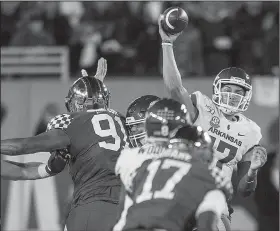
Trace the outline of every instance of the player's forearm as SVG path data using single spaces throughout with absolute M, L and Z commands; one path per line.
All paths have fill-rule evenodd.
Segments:
M 194 120 L 195 116 L 197 113 L 197 109 L 195 108 L 187 90 L 182 84 L 181 76 L 176 64 L 172 46 L 171 45 L 167 45 L 163 43 L 162 47 L 163 53 L 163 75 L 164 83 L 172 99 L 176 100 L 181 103 L 185 104 L 189 111 L 191 116 Z
M 67 160 L 62 158 L 63 157 L 57 157 L 57 155 L 52 154 L 47 164 L 41 163 L 30 162 L 25 164 L 26 165 L 24 169 L 24 179 L 22 180 L 32 180 L 41 179 L 56 175 L 57 174 L 61 172 L 64 168 L 67 162 Z
M 29 154 L 38 152 L 43 151 L 51 151 L 51 149 L 48 150 L 43 144 L 45 143 L 41 142 L 29 142 L 29 138 L 17 138 L 13 139 L 1 140 L 1 154 L 13 156 Z
M 17 155 L 22 155 L 27 154 L 29 153 L 24 153 L 24 139 L 20 138 L 16 138 L 18 139 L 13 139 L 1 140 L 1 154 L 6 155 L 12 155 L 10 156 Z
M 163 77 L 165 85 L 172 97 L 175 95 L 175 96 L 185 89 L 184 88 L 182 84 L 181 76 L 179 70 L 178 70 L 174 55 L 173 48 L 171 45 L 164 44 L 164 41 L 162 46 L 163 56 Z
M 33 180 L 45 178 L 47 176 L 43 177 L 41 176 L 38 171 L 39 166 L 44 164 L 40 162 L 36 162 L 22 163 L 11 161 L 6 160 L 2 162 L 1 163 L 1 177 L 8 180 L 15 180 L 13 181 L 22 180 Z
M 46 164 L 42 163 L 34 162 L 29 162 L 31 163 L 26 163 L 26 167 L 23 170 L 23 178 L 20 180 L 32 180 L 43 179 L 51 176 L 52 175 L 45 171 L 44 169 L 46 168 Z M 43 171 L 41 170 L 42 168 L 43 170 Z
M 53 129 L 53 130 L 39 134 L 39 135 L 33 137 L 23 138 L 17 138 L 13 139 L 1 140 L 1 154 L 14 156 L 15 155 L 21 155 L 34 153 L 39 152 L 50 152 L 56 150 L 66 148 L 69 144 L 70 146 L 70 140 L 68 136 L 63 130 L 57 129 Z
M 249 169 L 247 174 L 241 179 L 238 185 L 238 191 L 242 196 L 246 197 L 250 195 L 250 194 L 254 192 L 257 185 L 257 171 L 259 170 L 255 170 Z
M 63 168 L 58 172 L 55 171 L 58 169 L 52 169 L 53 166 L 50 166 L 50 163 L 47 164 L 35 162 L 31 162 L 24 165 L 26 165 L 24 169 L 24 175 L 22 180 L 33 180 L 42 179 L 53 176 L 57 174 L 61 171 L 63 170 Z

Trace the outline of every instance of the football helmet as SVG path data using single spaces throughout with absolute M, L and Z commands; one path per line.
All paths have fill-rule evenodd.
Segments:
M 208 164 L 212 163 L 213 159 L 213 150 L 212 146 L 211 139 L 208 133 L 203 131 L 203 130 L 200 126 L 196 126 L 189 124 L 188 125 L 178 128 L 176 132 L 169 142 L 169 147 L 172 148 L 176 148 L 182 151 L 185 151 L 192 155 L 194 155 L 200 160 L 205 163 L 209 163 Z
M 67 95 L 65 99 L 65 105 L 69 113 L 70 112 L 79 112 L 88 110 L 92 109 L 105 108 L 109 107 L 110 93 L 104 83 L 94 77 L 86 76 L 87 77 L 82 77 L 75 81 L 70 88 Z
M 156 139 L 164 141 L 169 140 L 176 128 L 191 123 L 190 116 L 185 105 L 171 99 L 164 98 L 154 103 L 148 110 L 146 115 L 146 119 L 145 126 L 147 133 L 147 137 L 158 138 Z
M 130 142 L 132 147 L 135 147 L 142 146 L 145 140 L 146 135 L 145 126 L 145 118 L 146 112 L 151 104 L 156 101 L 160 99 L 159 97 L 152 95 L 144 95 L 134 100 L 129 106 L 127 110 L 126 117 L 126 126 L 128 131 L 129 137 Z
M 222 70 L 216 77 L 213 83 L 213 92 L 212 99 L 213 103 L 217 105 L 220 110 L 225 114 L 229 115 L 233 115 L 237 113 L 246 111 L 249 105 L 252 95 L 252 86 L 250 77 L 243 69 L 234 67 L 230 67 Z M 221 89 L 226 84 L 237 85 L 243 88 L 245 92 L 244 96 L 239 94 L 228 92 L 222 92 Z M 229 105 L 232 98 L 237 100 L 236 106 Z

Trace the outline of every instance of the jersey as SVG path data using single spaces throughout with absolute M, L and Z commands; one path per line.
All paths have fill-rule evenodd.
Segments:
M 220 174 L 222 170 L 209 170 L 207 165 L 200 162 L 187 153 L 182 153 L 177 150 L 164 147 L 147 144 L 141 148 L 127 149 L 123 150 L 116 164 L 116 174 L 120 174 L 121 179 L 126 191 L 123 208 L 120 218 L 112 230 L 117 231 L 135 229 L 139 228 L 146 229 L 161 229 L 173 231 L 179 231 L 190 224 L 190 230 L 195 224 L 195 213 L 199 205 L 203 200 L 204 196 L 211 190 L 224 187 L 226 185 L 228 192 L 232 193 L 232 187 L 230 181 L 226 184 L 222 183 L 224 179 Z
M 120 114 L 110 109 L 100 109 L 96 110 L 89 110 L 86 112 L 82 112 L 58 115 L 51 120 L 48 126 L 57 129 L 62 129 L 68 136 L 71 143 L 67 149 L 70 155 L 69 168 L 69 172 L 73 181 L 74 185 L 73 203 L 76 204 L 88 203 L 88 202 L 101 199 L 118 202 L 120 182 L 119 178 L 115 176 L 114 172 L 115 164 L 120 153 L 123 148 L 128 145 L 127 132 L 125 128 L 125 120 Z M 118 190 L 111 196 L 112 190 L 107 188 L 114 186 L 118 187 Z
M 214 152 L 214 156 L 217 161 L 217 166 L 223 169 L 227 177 L 231 178 L 233 170 L 237 165 L 238 162 L 242 160 L 243 155 L 249 151 L 252 147 L 258 144 L 262 137 L 260 127 L 254 122 L 243 115 L 238 113 L 239 120 L 235 122 L 229 120 L 225 118 L 223 114 L 213 102 L 210 98 L 202 94 L 199 90 L 191 94 L 191 98 L 194 105 L 198 111 L 197 119 L 196 117 L 194 124 L 201 126 L 203 130 L 207 131 L 212 139 L 213 146 Z

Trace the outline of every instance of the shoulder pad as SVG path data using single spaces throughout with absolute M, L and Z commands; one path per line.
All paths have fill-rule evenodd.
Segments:
M 85 112 L 83 113 L 94 113 L 94 112 L 98 113 L 102 112 L 106 112 L 107 110 L 103 108 L 99 108 L 101 109 L 92 109 L 88 110 Z
M 249 124 L 245 127 L 248 127 L 248 130 L 250 130 L 251 136 L 253 139 L 253 141 L 255 137 L 256 139 L 256 143 L 257 145 L 260 141 L 262 137 L 261 130 L 261 128 L 253 121 L 245 116 L 246 115 L 241 114 L 242 118 Z
M 51 119 L 47 126 L 47 131 L 48 131 L 52 129 L 66 129 L 71 123 L 73 119 L 73 117 L 69 114 L 61 114 L 56 116 L 52 119 Z
M 107 111 L 111 112 L 113 114 L 118 116 L 122 118 L 125 118 L 122 114 L 112 109 L 107 109 Z
M 199 91 L 194 91 L 196 92 L 193 92 L 190 96 L 195 107 L 196 105 L 197 109 L 199 107 L 203 107 L 207 105 L 209 108 L 209 106 L 214 108 L 215 107 L 213 101 L 212 103 L 212 99 L 208 97 L 208 96 L 204 94 Z
M 89 112 L 93 113 L 94 112 L 99 113 L 106 112 L 104 113 L 108 112 L 118 116 L 121 117 L 125 118 L 123 115 L 118 112 L 114 110 L 109 108 L 105 109 L 106 108 L 102 108 L 98 109 L 91 109 L 86 111 Z

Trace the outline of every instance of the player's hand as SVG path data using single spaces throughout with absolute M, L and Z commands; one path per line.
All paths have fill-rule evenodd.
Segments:
M 255 170 L 259 169 L 260 168 L 266 163 L 267 159 L 267 152 L 265 148 L 260 146 L 255 146 L 257 147 L 254 147 L 252 156 L 250 169 Z
M 104 79 L 107 73 L 107 60 L 102 57 L 98 60 L 98 64 L 96 73 L 94 77 L 97 79 L 98 79 L 103 82 Z M 84 69 L 81 70 L 82 76 L 83 77 L 87 77 L 88 75 L 87 71 Z
M 63 150 L 57 150 L 52 152 L 47 164 L 52 174 L 57 174 L 61 172 L 65 167 L 69 160 L 70 155 L 68 154 Z
M 94 77 L 97 79 L 98 79 L 103 82 L 104 79 L 107 73 L 107 60 L 102 57 L 98 60 L 98 64 L 96 73 Z
M 82 76 L 83 77 L 87 77 L 88 75 L 87 71 L 84 69 L 81 70 Z
M 161 25 L 161 21 L 163 20 L 164 16 L 161 14 L 158 20 L 159 29 L 159 33 L 161 37 L 162 41 L 169 42 L 174 42 L 177 38 L 182 32 L 179 33 L 174 35 L 169 35 L 164 32 Z

